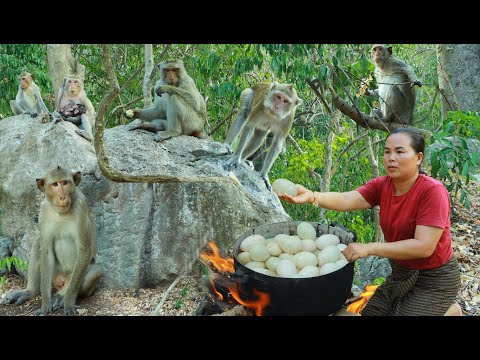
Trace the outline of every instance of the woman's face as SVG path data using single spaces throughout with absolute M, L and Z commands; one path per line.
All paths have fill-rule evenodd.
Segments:
M 389 136 L 385 143 L 383 160 L 385 169 L 388 176 L 392 177 L 395 180 L 407 180 L 414 176 L 418 173 L 419 166 L 423 158 L 423 153 L 416 154 L 414 149 L 411 146 L 411 139 L 409 135 L 404 133 L 398 133 Z

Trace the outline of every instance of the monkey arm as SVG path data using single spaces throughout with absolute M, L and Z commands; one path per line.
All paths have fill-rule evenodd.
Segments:
M 195 89 L 194 84 L 189 85 L 191 86 L 187 86 L 186 85 L 184 89 L 183 86 L 177 87 L 169 85 L 161 85 L 156 89 L 157 95 L 160 91 L 160 95 L 162 93 L 175 94 L 183 98 L 186 103 L 198 113 L 204 112 L 206 110 L 202 108 L 202 104 L 203 98 L 196 88 Z
M 45 229 L 41 229 L 41 234 L 40 263 L 40 289 L 42 300 L 42 305 L 41 309 L 36 311 L 34 315 L 44 315 L 48 314 L 52 312 L 51 291 L 52 284 L 53 280 L 53 275 L 55 264 L 55 255 L 53 251 L 53 245 L 54 239 L 51 238 L 50 234 L 42 234 L 42 232 L 46 232 L 49 231 Z
M 145 109 L 134 110 L 137 116 L 136 117 L 143 121 L 151 122 L 152 120 L 166 118 L 166 115 L 160 110 L 156 104 L 155 104 Z
M 42 98 L 39 88 L 37 87 L 35 90 L 35 95 L 37 103 L 37 110 L 40 114 L 42 112 L 49 113 L 50 113 L 45 104 Z

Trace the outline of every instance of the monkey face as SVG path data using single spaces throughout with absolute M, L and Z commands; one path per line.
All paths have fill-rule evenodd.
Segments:
M 382 45 L 377 44 L 372 47 L 370 54 L 372 60 L 376 63 L 384 62 L 392 53 L 392 51 L 391 47 L 388 48 L 383 45 Z
M 284 94 L 280 92 L 276 92 L 278 93 L 274 93 L 274 99 L 272 109 L 273 112 L 277 114 L 282 113 L 288 110 L 290 107 L 291 102 L 289 97 L 288 97 Z
M 164 77 L 166 84 L 173 86 L 177 86 L 179 79 L 179 69 L 177 68 L 164 68 L 163 71 Z
M 49 199 L 51 204 L 56 208 L 59 214 L 67 213 L 70 209 L 72 202 L 72 195 L 75 189 L 75 187 L 73 183 L 73 179 L 60 179 L 49 182 L 46 190 L 46 194 Z
M 20 86 L 22 89 L 26 89 L 30 86 L 32 81 L 31 77 L 27 76 L 21 76 L 20 78 L 19 76 Z
M 81 85 L 80 80 L 76 79 L 68 79 L 66 85 L 67 91 L 71 96 L 75 96 L 78 95 L 81 90 Z

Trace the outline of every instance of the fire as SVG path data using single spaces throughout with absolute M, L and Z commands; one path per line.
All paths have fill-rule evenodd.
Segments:
M 200 255 L 201 260 L 209 262 L 219 271 L 223 273 L 227 272 L 230 273 L 235 273 L 234 264 L 234 259 L 230 257 L 228 258 L 223 258 L 220 254 L 218 248 L 215 243 L 210 241 L 208 244 L 214 253 L 210 255 L 204 252 L 203 251 Z
M 364 291 L 360 294 L 361 298 L 358 300 L 350 304 L 347 308 L 347 312 L 356 313 L 356 314 L 360 314 L 368 302 L 371 297 L 374 293 L 378 287 L 380 285 L 367 285 Z
M 252 300 L 243 300 L 240 294 L 248 296 L 241 288 L 240 284 L 231 279 L 230 275 L 231 275 L 235 272 L 234 263 L 234 259 L 231 257 L 222 257 L 218 248 L 214 242 L 208 242 L 208 244 L 212 250 L 213 254 L 209 254 L 204 251 L 200 255 L 200 259 L 206 264 L 211 263 L 221 274 L 215 274 L 210 271 L 210 283 L 215 294 L 221 301 L 225 301 L 224 297 L 215 285 L 216 282 L 220 283 L 227 283 L 228 294 L 240 304 L 253 310 L 257 316 L 262 316 L 264 308 L 270 304 L 270 294 L 253 289 L 253 292 L 257 299 Z M 221 279 L 217 278 L 220 276 L 224 277 Z

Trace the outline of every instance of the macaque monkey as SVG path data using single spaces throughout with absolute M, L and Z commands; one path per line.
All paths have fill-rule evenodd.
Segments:
M 153 140 L 160 141 L 179 135 L 189 135 L 204 139 L 209 137 L 203 129 L 207 119 L 206 103 L 203 97 L 199 92 L 193 80 L 187 73 L 182 60 L 176 60 L 174 61 L 164 61 L 159 64 L 160 78 L 155 85 L 155 92 L 154 103 L 151 107 L 142 110 L 138 109 L 134 110 L 130 109 L 125 112 L 126 118 L 137 118 L 149 124 L 141 124 L 132 128 L 131 130 L 142 129 L 157 132 Z
M 92 294 L 102 274 L 100 267 L 95 263 L 97 249 L 95 225 L 91 217 L 85 196 L 77 187 L 81 179 L 81 172 L 71 172 L 58 166 L 53 170 L 48 172 L 45 178 L 36 179 L 37 187 L 46 195 L 40 206 L 39 219 L 40 239 L 32 245 L 29 261 L 27 285 L 26 289 L 15 291 L 5 296 L 4 303 L 10 304 L 14 303 L 19 305 L 41 293 L 42 301 L 42 308 L 35 311 L 34 315 L 46 315 L 63 306 L 65 315 L 74 315 L 77 296 L 88 297 Z M 52 299 L 52 284 L 58 291 Z
M 34 75 L 24 71 L 19 74 L 19 85 L 17 94 L 15 100 L 11 100 L 10 103 L 11 108 L 14 115 L 28 114 L 33 118 L 35 118 L 39 115 L 45 116 L 51 116 L 41 96 L 40 90 L 34 81 Z
M 54 122 L 65 121 L 71 122 L 79 127 L 77 133 L 89 141 L 93 141 L 93 129 L 95 122 L 95 111 L 91 102 L 88 98 L 84 90 L 84 84 L 82 79 L 75 75 L 70 75 L 65 77 L 62 87 L 60 88 L 55 112 L 53 113 L 54 117 Z
M 231 144 L 239 133 L 239 143 L 233 155 L 225 166 L 225 170 L 230 170 L 238 165 L 242 159 L 247 159 L 261 146 L 269 132 L 274 135 L 260 173 L 268 190 L 271 190 L 268 173 L 283 146 L 292 126 L 296 109 L 302 102 L 291 84 L 267 83 L 258 83 L 242 92 L 240 98 L 240 109 L 227 136 L 226 143 Z
M 392 56 L 392 47 L 387 47 L 376 44 L 371 48 L 371 58 L 375 64 L 375 70 L 374 74 L 379 88 L 373 91 L 366 90 L 365 94 L 371 96 L 379 98 L 381 109 L 375 111 L 373 115 L 385 122 L 395 122 L 407 125 L 411 125 L 413 121 L 413 114 L 416 96 L 415 92 L 414 85 L 421 87 L 423 85 L 416 76 L 412 67 L 397 59 Z

